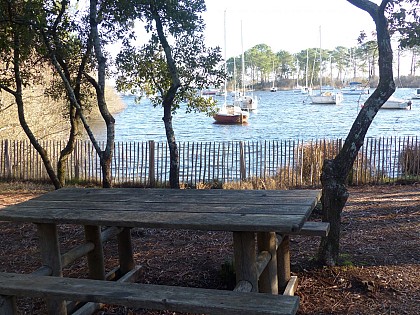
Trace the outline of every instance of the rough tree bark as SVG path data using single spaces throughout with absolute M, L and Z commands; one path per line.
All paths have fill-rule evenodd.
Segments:
M 103 188 L 110 188 L 112 184 L 111 164 L 114 147 L 115 135 L 115 120 L 109 111 L 105 99 L 105 88 L 106 66 L 106 59 L 102 51 L 101 42 L 98 27 L 98 12 L 97 8 L 98 2 L 97 0 L 90 0 L 90 19 L 91 37 L 93 41 L 94 52 L 98 63 L 98 69 L 97 71 L 98 79 L 97 83 L 91 76 L 86 75 L 88 79 L 95 88 L 99 110 L 106 124 L 107 137 L 105 149 L 99 153 L 102 172 L 102 184 Z
M 174 59 L 173 60 L 171 49 L 163 30 L 162 22 L 157 11 L 155 9 L 153 17 L 156 23 L 156 27 L 159 39 L 160 42 L 164 50 L 171 77 L 171 85 L 169 89 L 163 97 L 163 102 L 164 114 L 163 119 L 165 127 L 166 135 L 170 153 L 170 174 L 169 179 L 170 183 L 170 187 L 176 189 L 180 187 L 179 182 L 179 154 L 172 123 L 172 106 L 178 89 L 181 85 Z
M 345 184 L 347 178 L 359 151 L 364 142 L 365 136 L 374 118 L 381 107 L 386 101 L 395 91 L 395 84 L 393 79 L 392 62 L 393 57 L 387 19 L 385 16 L 385 9 L 387 5 L 391 0 L 383 0 L 380 5 L 367 0 L 347 0 L 347 1 L 370 14 L 375 23 L 376 27 L 379 57 L 379 81 L 377 89 L 372 93 L 359 113 L 345 141 L 343 147 L 335 158 L 331 160 L 325 160 L 321 177 L 322 191 L 323 221 L 328 221 L 332 227 L 328 236 L 322 238 L 318 254 L 318 258 L 321 263 L 328 265 L 336 265 L 339 258 L 339 249 L 341 218 L 341 214 L 349 195 Z
M 13 35 L 14 37 L 13 47 L 14 63 L 14 72 L 16 88 L 16 91 L 11 91 L 10 89 L 6 89 L 13 95 L 14 95 L 18 110 L 18 115 L 20 124 L 31 143 L 40 155 L 48 175 L 54 186 L 56 190 L 62 187 L 62 186 L 54 170 L 51 162 L 48 157 L 47 152 L 40 144 L 31 130 L 26 121 L 24 110 L 23 93 L 22 84 L 23 86 L 20 67 L 20 51 L 21 45 L 19 37 L 19 34 L 15 31 Z

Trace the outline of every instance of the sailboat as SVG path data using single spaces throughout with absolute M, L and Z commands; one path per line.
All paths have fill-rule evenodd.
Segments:
M 216 123 L 223 124 L 243 124 L 248 121 L 249 113 L 241 109 L 241 107 L 234 104 L 227 104 L 227 82 L 225 77 L 224 84 L 224 102 L 221 108 L 215 113 L 213 117 Z M 224 15 L 225 28 L 224 37 L 224 46 L 225 44 L 224 59 L 225 59 L 224 68 L 225 73 L 227 72 L 226 55 L 226 9 Z
M 276 79 L 274 64 L 274 59 L 273 61 L 273 78 L 272 87 L 270 88 L 270 92 L 277 92 L 277 87 L 275 85 L 275 77 Z
M 310 96 L 311 102 L 313 104 L 341 104 L 343 100 L 343 94 L 332 91 L 327 91 L 323 92 L 322 89 L 322 61 L 321 40 L 321 26 L 320 28 L 320 58 L 319 56 L 320 64 L 320 71 L 319 69 L 320 76 L 319 81 L 320 79 L 320 90 L 318 94 Z
M 301 88 L 301 94 L 305 94 L 312 95 L 312 88 L 308 86 L 308 76 L 309 58 L 309 52 L 307 48 L 306 55 L 306 61 L 305 78 L 305 86 Z
M 357 67 L 356 64 L 356 60 L 354 56 L 353 49 L 350 49 L 350 64 L 352 64 L 353 70 L 352 69 L 353 75 L 353 81 L 349 82 L 346 86 L 341 89 L 341 92 L 345 95 L 357 95 L 368 94 L 370 93 L 369 89 L 368 84 L 364 84 L 361 82 L 356 81 L 356 71 Z
M 256 97 L 251 93 L 251 94 L 247 93 L 245 85 L 245 62 L 243 45 L 242 26 L 242 20 L 241 23 L 241 35 L 242 57 L 242 92 L 240 96 L 234 100 L 234 105 L 239 106 L 242 110 L 247 111 L 249 111 L 256 110 L 258 106 L 258 98 Z
M 296 85 L 293 89 L 293 92 L 296 93 L 300 93 L 302 92 L 302 88 L 303 88 L 299 83 L 299 62 L 297 58 L 296 59 Z

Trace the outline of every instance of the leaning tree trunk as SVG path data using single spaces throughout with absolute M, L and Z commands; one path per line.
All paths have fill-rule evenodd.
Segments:
M 169 179 L 170 183 L 170 187 L 176 189 L 180 187 L 179 178 L 179 153 L 172 124 L 172 115 L 171 106 L 172 102 L 168 100 L 168 104 L 166 104 L 164 99 L 164 115 L 163 119 L 165 127 L 166 135 L 170 153 L 170 174 Z
M 97 11 L 98 0 L 90 0 L 90 20 L 91 36 L 98 65 L 98 72 L 97 70 L 98 80 L 97 84 L 90 76 L 89 81 L 95 86 L 98 105 L 101 114 L 105 122 L 107 135 L 106 146 L 99 156 L 100 156 L 100 161 L 102 172 L 102 184 L 103 188 L 110 188 L 112 185 L 112 181 L 111 164 L 114 147 L 115 135 L 115 120 L 108 109 L 105 98 L 105 88 L 106 66 L 106 59 L 102 51 L 101 42 L 98 27 L 98 9 Z
M 153 17 L 156 23 L 156 27 L 159 39 L 165 53 L 167 63 L 171 78 L 171 85 L 163 99 L 164 117 L 163 117 L 168 144 L 170 152 L 170 187 L 176 189 L 180 187 L 179 182 L 179 154 L 177 144 L 176 144 L 174 132 L 172 124 L 172 107 L 177 91 L 181 85 L 178 74 L 175 62 L 173 58 L 171 49 L 163 30 L 162 22 L 156 8 L 153 8 Z
M 71 127 L 70 128 L 69 137 L 66 146 L 61 150 L 59 158 L 57 164 L 57 176 L 62 186 L 65 186 L 66 169 L 67 171 L 66 164 L 68 160 L 75 147 L 76 139 L 76 135 L 79 128 L 78 125 L 79 124 L 77 116 L 77 111 L 74 105 L 70 104 L 69 117 Z
M 22 86 L 23 85 L 22 81 L 20 65 L 20 50 L 21 44 L 19 39 L 19 35 L 15 33 L 14 36 L 14 71 L 16 87 L 16 91 L 11 93 L 14 95 L 18 110 L 18 115 L 19 121 L 25 133 L 29 139 L 32 145 L 37 151 L 39 153 L 45 167 L 48 175 L 54 186 L 56 190 L 62 187 L 62 186 L 54 170 L 51 162 L 48 157 L 47 152 L 41 145 L 38 141 L 35 136 L 32 132 L 26 121 L 24 110 L 24 104 L 22 95 L 23 91 Z
M 346 180 L 353 166 L 353 164 L 364 141 L 365 136 L 374 118 L 382 105 L 395 92 L 395 84 L 393 80 L 392 63 L 392 51 L 387 21 L 384 12 L 389 0 L 383 0 L 380 6 L 379 6 L 368 0 L 347 0 L 352 4 L 369 13 L 375 22 L 376 26 L 379 56 L 379 81 L 377 89 L 372 93 L 359 113 L 350 131 L 342 148 L 335 159 L 324 161 L 321 178 L 322 188 L 323 221 L 330 222 L 330 232 L 327 237 L 323 237 L 321 243 L 318 254 L 318 258 L 321 263 L 328 265 L 336 265 L 339 258 L 339 248 L 341 221 L 341 214 L 348 197 L 348 192 L 346 188 Z

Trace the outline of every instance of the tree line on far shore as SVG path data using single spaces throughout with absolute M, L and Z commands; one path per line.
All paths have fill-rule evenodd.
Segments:
M 351 81 L 359 81 L 371 87 L 376 87 L 379 79 L 377 71 L 378 65 L 378 49 L 376 40 L 366 40 L 362 33 L 359 39 L 359 46 L 349 48 L 338 45 L 334 50 L 315 48 L 308 48 L 294 54 L 284 50 L 273 52 L 270 46 L 265 44 L 259 44 L 249 49 L 244 52 L 244 63 L 242 63 L 242 55 L 227 58 L 227 68 L 230 87 L 242 85 L 242 65 L 245 64 L 245 85 L 258 89 L 269 88 L 273 82 L 279 88 L 289 89 L 298 86 L 319 86 L 320 71 L 322 76 L 322 83 L 337 87 L 343 87 Z M 417 69 L 420 65 L 420 46 L 396 50 L 394 58 L 395 79 L 398 87 L 410 87 L 414 88 L 420 86 L 420 78 L 416 74 Z M 401 56 L 410 56 L 410 74 L 402 76 L 399 72 Z

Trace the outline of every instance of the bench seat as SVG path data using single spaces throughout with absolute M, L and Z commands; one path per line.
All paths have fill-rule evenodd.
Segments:
M 327 236 L 329 232 L 330 228 L 330 224 L 328 222 L 312 221 L 306 221 L 303 226 L 301 230 L 295 234 L 301 235 L 312 236 L 321 236 L 319 237 Z
M 28 274 L 0 273 L 0 294 L 5 298 L 16 296 L 32 297 L 85 302 L 95 302 L 109 304 L 122 305 L 132 308 L 142 308 L 160 310 L 170 310 L 182 312 L 226 315 L 227 314 L 249 315 L 266 314 L 290 315 L 296 314 L 299 304 L 299 298 L 295 296 L 273 295 L 269 294 L 238 292 L 222 290 L 194 288 L 132 283 L 122 283 L 110 281 L 32 275 Z M 0 314 L 10 314 L 2 311 L 2 303 L 0 303 Z

